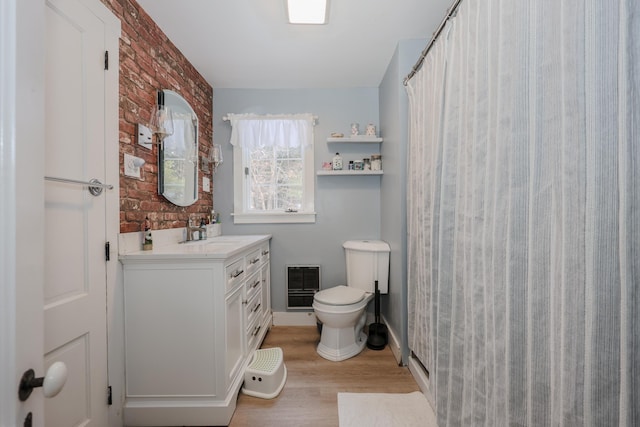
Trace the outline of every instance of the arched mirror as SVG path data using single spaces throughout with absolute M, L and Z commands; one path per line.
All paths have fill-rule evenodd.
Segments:
M 159 101 L 164 103 L 172 118 L 173 133 L 166 136 L 159 147 L 158 178 L 159 193 L 172 203 L 179 206 L 190 206 L 198 199 L 198 120 L 194 110 L 182 96 L 172 90 L 162 90 L 159 95 Z

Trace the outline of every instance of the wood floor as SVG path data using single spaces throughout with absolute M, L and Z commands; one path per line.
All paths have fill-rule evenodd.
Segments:
M 406 393 L 420 390 L 406 367 L 399 367 L 389 348 L 377 352 L 366 348 L 356 357 L 340 362 L 331 362 L 320 357 L 315 350 L 320 337 L 315 326 L 274 326 L 267 335 L 262 348 L 281 347 L 284 354 L 284 360 L 288 373 L 286 384 L 278 397 L 268 400 L 253 397 L 240 393 L 236 409 L 229 427 L 264 426 L 291 426 L 338 427 L 337 392 Z

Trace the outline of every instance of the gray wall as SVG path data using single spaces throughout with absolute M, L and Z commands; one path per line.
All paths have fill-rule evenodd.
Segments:
M 272 234 L 271 249 L 271 277 L 272 307 L 274 311 L 287 311 L 286 296 L 285 265 L 294 264 L 321 264 L 322 289 L 346 283 L 344 253 L 341 245 L 347 239 L 379 239 L 381 222 L 380 209 L 381 203 L 380 196 L 381 176 L 316 176 L 315 206 L 317 215 L 315 224 L 250 224 L 234 225 L 231 215 L 233 208 L 233 181 L 232 148 L 229 142 L 231 126 L 222 119 L 228 113 L 312 113 L 319 118 L 314 130 L 315 140 L 315 160 L 316 170 L 320 168 L 323 161 L 330 161 L 338 150 L 345 160 L 362 158 L 366 154 L 376 153 L 379 149 L 377 145 L 327 144 L 326 139 L 332 132 L 341 132 L 348 136 L 351 122 L 359 122 L 362 131 L 367 123 L 373 123 L 379 127 L 379 101 L 378 88 L 358 88 L 354 89 L 294 89 L 280 90 L 214 89 L 213 115 L 214 143 L 221 144 L 225 161 L 213 177 L 213 208 L 221 213 L 222 231 L 224 235 L 241 234 Z
M 407 317 L 407 270 L 406 235 L 407 231 L 406 216 L 406 173 L 408 138 L 408 98 L 402 82 L 426 45 L 426 40 L 408 40 L 400 42 L 388 67 L 379 89 L 380 103 L 381 129 L 384 135 L 384 143 L 382 149 L 384 172 L 381 188 L 381 238 L 391 245 L 390 264 L 390 293 L 382 298 L 382 314 L 389 327 L 401 341 L 402 360 L 405 364 L 408 360 Z

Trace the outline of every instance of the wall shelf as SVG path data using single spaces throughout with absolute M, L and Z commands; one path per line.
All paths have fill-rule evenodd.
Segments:
M 349 137 L 331 138 L 327 138 L 327 143 L 379 143 L 383 142 L 383 138 L 360 135 L 361 136 Z
M 345 175 L 354 176 L 360 176 L 383 175 L 383 171 L 381 170 L 374 171 L 368 170 L 325 170 L 317 170 L 317 176 L 347 176 Z
M 383 175 L 383 170 L 353 170 L 345 169 L 343 170 L 319 170 L 316 172 L 317 176 L 369 176 L 373 175 L 378 176 Z M 339 143 L 362 144 L 378 144 L 383 142 L 383 138 L 373 136 L 361 135 L 356 135 L 356 136 L 333 138 L 327 138 L 327 143 Z

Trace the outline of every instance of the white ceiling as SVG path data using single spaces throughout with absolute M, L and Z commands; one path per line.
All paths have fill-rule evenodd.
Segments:
M 187 58 L 214 88 L 251 88 L 262 89 L 378 87 L 399 41 L 407 39 L 424 39 L 425 45 L 445 15 L 452 0 L 329 0 L 329 24 L 317 26 L 288 24 L 285 7 L 286 0 L 138 0 L 138 2 Z

